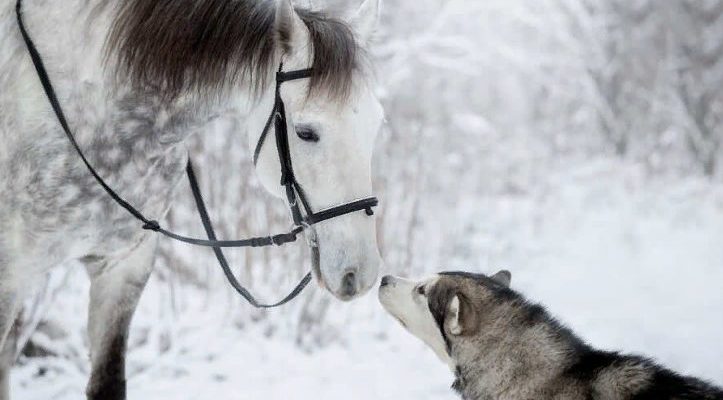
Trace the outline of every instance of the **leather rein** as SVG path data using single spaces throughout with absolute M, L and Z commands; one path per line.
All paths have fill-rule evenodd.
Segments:
M 221 268 L 229 283 L 244 299 L 256 308 L 270 308 L 283 305 L 298 296 L 311 280 L 312 276 L 311 272 L 307 273 L 288 295 L 278 302 L 268 304 L 259 302 L 235 277 L 223 252 L 224 248 L 279 246 L 296 241 L 297 236 L 308 229 L 309 245 L 316 248 L 316 237 L 313 225 L 340 216 L 363 210 L 368 215 L 373 215 L 373 207 L 378 206 L 378 198 L 368 197 L 314 212 L 302 187 L 295 176 L 290 153 L 286 112 L 280 91 L 282 83 L 296 80 L 310 78 L 312 74 L 312 69 L 306 69 L 284 72 L 282 63 L 276 74 L 276 83 L 274 104 L 264 129 L 256 146 L 253 160 L 255 165 L 272 124 L 274 125 L 276 144 L 280 163 L 281 177 L 280 184 L 284 187 L 294 226 L 289 232 L 274 235 L 236 240 L 218 240 L 206 207 L 190 158 L 186 167 L 186 171 L 190 186 L 207 239 L 196 238 L 178 234 L 163 228 L 157 220 L 147 217 L 109 186 L 93 167 L 84 154 L 70 128 L 41 56 L 29 34 L 23 21 L 22 0 L 17 0 L 16 7 L 17 23 L 41 84 L 57 119 L 69 141 L 87 169 L 111 199 L 142 223 L 142 229 L 159 233 L 169 238 L 188 244 L 212 248 Z

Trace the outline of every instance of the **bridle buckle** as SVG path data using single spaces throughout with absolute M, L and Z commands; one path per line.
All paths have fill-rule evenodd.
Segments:
M 302 221 L 301 224 L 307 244 L 311 248 L 319 248 L 318 241 L 318 237 L 316 229 L 313 225 L 309 224 L 305 221 Z

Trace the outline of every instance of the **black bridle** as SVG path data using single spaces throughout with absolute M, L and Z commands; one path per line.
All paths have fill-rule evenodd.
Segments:
M 280 92 L 282 83 L 296 80 L 310 78 L 312 73 L 312 69 L 306 69 L 284 72 L 282 63 L 276 74 L 276 82 L 274 106 L 256 146 L 253 160 L 256 164 L 273 120 L 275 131 L 276 144 L 281 168 L 281 180 L 280 184 L 284 187 L 294 223 L 298 227 L 310 226 L 329 219 L 358 211 L 364 210 L 367 215 L 373 215 L 373 207 L 378 206 L 378 199 L 374 197 L 369 197 L 353 201 L 329 208 L 314 212 L 302 187 L 295 176 L 290 153 L 285 106 Z M 303 214 L 300 208 L 299 201 L 305 210 Z
M 281 171 L 281 185 L 284 186 L 294 225 L 293 229 L 287 233 L 239 240 L 218 240 L 206 208 L 190 158 L 186 167 L 186 171 L 195 202 L 208 239 L 195 238 L 177 234 L 163 228 L 157 220 L 148 218 L 124 199 L 106 183 L 91 165 L 78 144 L 70 128 L 41 57 L 25 26 L 22 16 L 22 0 L 16 0 L 16 14 L 18 25 L 39 79 L 52 108 L 66 136 L 88 170 L 97 182 L 112 199 L 135 218 L 142 222 L 142 229 L 153 231 L 175 240 L 193 245 L 211 247 L 227 279 L 233 288 L 252 305 L 259 308 L 268 308 L 280 306 L 295 298 L 311 281 L 311 273 L 307 273 L 304 277 L 284 299 L 272 304 L 260 303 L 251 293 L 240 284 L 233 274 L 222 248 L 277 246 L 296 241 L 298 234 L 318 223 L 336 217 L 363 210 L 369 215 L 373 215 L 373 209 L 378 203 L 377 197 L 369 197 L 314 212 L 303 190 L 294 173 L 290 152 L 285 106 L 280 93 L 281 85 L 285 82 L 311 77 L 312 70 L 308 69 L 283 72 L 281 64 L 276 75 L 276 82 L 274 106 L 255 149 L 254 162 L 255 164 L 272 124 L 274 124 L 276 141 Z M 315 246 L 315 235 L 312 228 L 310 243 Z M 299 206 L 299 202 L 303 205 L 304 213 Z

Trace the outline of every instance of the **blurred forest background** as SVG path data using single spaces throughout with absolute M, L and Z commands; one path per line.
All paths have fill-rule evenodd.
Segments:
M 598 345 L 650 353 L 676 368 L 722 382 L 723 295 L 719 294 L 723 275 L 723 48 L 723 0 L 415 0 L 383 0 L 381 25 L 370 52 L 387 121 L 378 139 L 373 163 L 375 191 L 382 201 L 378 215 L 379 245 L 386 264 L 383 273 L 418 275 L 449 268 L 491 272 L 501 266 L 513 271 L 513 286 L 550 306 L 552 311 Z M 374 292 L 351 304 L 341 304 L 315 287 L 284 309 L 256 311 L 237 298 L 226 285 L 211 252 L 164 241 L 155 272 L 136 317 L 131 340 L 131 378 L 169 367 L 178 368 L 191 335 L 197 344 L 217 339 L 219 329 L 238 341 L 251 336 L 285 343 L 311 355 L 331 346 L 354 347 L 361 336 L 380 342 L 413 339 L 388 332 L 399 330 L 377 305 Z M 199 133 L 191 147 L 220 236 L 230 238 L 283 230 L 289 225 L 285 204 L 267 195 L 254 178 L 242 120 L 220 120 L 214 132 Z M 39 367 L 52 377 L 75 371 L 80 385 L 87 370 L 85 327 L 86 289 L 82 269 L 72 266 L 53 274 L 24 312 L 20 391 L 30 392 Z M 308 257 L 302 245 L 228 253 L 240 279 L 266 300 L 281 297 L 308 269 Z M 185 186 L 167 220 L 180 232 L 203 232 Z M 343 14 L 356 9 L 357 1 L 311 1 L 312 6 Z

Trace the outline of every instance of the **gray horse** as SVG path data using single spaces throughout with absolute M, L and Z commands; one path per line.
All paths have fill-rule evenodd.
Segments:
M 233 114 L 247 121 L 250 145 L 255 146 L 274 101 L 273 74 L 283 60 L 285 71 L 314 67 L 311 79 L 288 82 L 281 89 L 289 120 L 290 152 L 297 178 L 302 183 L 312 207 L 320 209 L 368 196 L 372 190 L 370 162 L 374 140 L 383 116 L 364 67 L 363 51 L 377 22 L 379 0 L 366 0 L 350 21 L 340 21 L 315 12 L 293 8 L 289 0 L 67 0 L 63 1 L 25 0 L 24 21 L 40 51 L 77 140 L 99 174 L 128 201 L 149 216 L 162 218 L 169 208 L 188 157 L 183 141 L 195 132 L 201 132 L 215 117 Z M 9 399 L 8 378 L 15 341 L 10 333 L 23 297 L 43 273 L 68 260 L 81 260 L 91 276 L 89 331 L 92 370 L 87 392 L 88 399 L 125 399 L 125 352 L 130 320 L 152 268 L 158 236 L 140 228 L 138 222 L 112 201 L 91 176 L 63 134 L 43 92 L 14 17 L 15 0 L 0 0 L 0 271 L 0 381 L 0 400 Z M 356 212 L 320 223 L 316 229 L 320 252 L 313 265 L 318 283 L 343 301 L 365 293 L 375 282 L 380 263 L 373 219 Z M 269 140 L 260 153 L 256 169 L 265 188 L 282 197 L 278 157 L 274 140 Z

